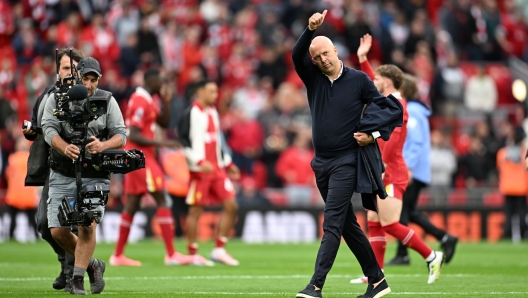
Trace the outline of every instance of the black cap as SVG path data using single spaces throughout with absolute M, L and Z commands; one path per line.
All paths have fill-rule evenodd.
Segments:
M 91 57 L 86 57 L 88 58 L 83 58 L 79 63 L 81 71 L 81 75 L 85 75 L 91 72 L 94 72 L 99 78 L 102 74 L 101 68 L 99 63 L 95 58 Z

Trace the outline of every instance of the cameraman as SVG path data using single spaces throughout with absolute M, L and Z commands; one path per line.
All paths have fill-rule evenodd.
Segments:
M 66 142 L 73 137 L 73 132 L 69 123 L 60 121 L 52 114 L 57 105 L 55 100 L 48 100 L 46 104 L 43 119 L 43 129 L 45 140 L 53 148 L 51 152 L 52 162 L 49 181 L 48 218 L 49 224 L 53 238 L 67 251 L 75 255 L 75 263 L 70 294 L 87 294 L 84 288 L 84 273 L 87 272 L 90 280 L 90 286 L 92 294 L 101 293 L 105 285 L 103 277 L 105 269 L 105 262 L 92 258 L 96 242 L 96 224 L 102 220 L 102 216 L 92 219 L 90 227 L 78 226 L 79 234 L 77 238 L 70 230 L 71 226 L 61 226 L 58 219 L 59 207 L 64 196 L 71 196 L 77 193 L 74 164 L 72 162 L 79 158 L 80 150 L 76 145 Z M 121 148 L 126 143 L 126 133 L 122 114 L 115 99 L 109 92 L 97 89 L 102 72 L 98 61 L 93 58 L 89 57 L 81 60 L 78 67 L 81 71 L 82 83 L 88 90 L 88 97 L 108 97 L 106 114 L 101 116 L 97 120 L 89 122 L 87 129 L 87 137 L 92 140 L 86 146 L 85 158 L 82 173 L 82 186 L 99 183 L 109 184 L 109 173 L 96 171 L 90 163 L 91 155 L 100 153 L 105 150 Z M 104 206 L 98 206 L 94 211 L 104 212 Z M 108 135 L 108 140 L 103 140 L 106 134 Z M 79 103 L 72 104 L 83 104 L 84 100 Z
M 56 253 L 61 264 L 61 271 L 59 275 L 53 282 L 53 288 L 58 290 L 63 289 L 69 292 L 69 280 L 72 276 L 74 263 L 74 257 L 63 249 L 53 238 L 48 225 L 47 210 L 48 188 L 49 190 L 48 178 L 49 174 L 48 157 L 49 146 L 42 138 L 41 124 L 44 108 L 47 101 L 55 89 L 56 85 L 49 85 L 37 99 L 33 111 L 31 125 L 26 124 L 22 130 L 26 139 L 34 141 L 31 147 L 31 153 L 28 162 L 28 173 L 25 183 L 26 186 L 44 186 L 42 192 L 41 199 L 38 207 L 37 220 L 37 228 L 43 239 L 47 241 Z M 76 66 L 83 56 L 79 50 L 71 48 L 62 48 L 57 54 L 57 66 L 60 83 L 65 78 L 71 75 L 71 63 Z

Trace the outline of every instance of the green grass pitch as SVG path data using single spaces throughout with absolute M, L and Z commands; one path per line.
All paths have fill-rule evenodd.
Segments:
M 105 273 L 106 287 L 101 295 L 115 297 L 292 297 L 308 283 L 312 273 L 318 244 L 275 244 L 249 245 L 234 240 L 228 244 L 229 251 L 241 261 L 240 267 L 228 267 L 218 264 L 214 267 L 198 267 L 184 266 L 168 267 L 163 264 L 164 247 L 161 242 L 151 240 L 129 245 L 126 250 L 127 256 L 143 261 L 143 266 L 134 268 L 108 266 Z M 385 272 L 392 291 L 389 297 L 528 297 L 528 246 L 526 242 L 516 245 L 506 242 L 494 244 L 483 243 L 475 244 L 460 244 L 452 263 L 444 266 L 439 280 L 434 285 L 426 285 L 427 271 L 425 263 L 417 253 L 411 251 L 411 266 L 401 267 L 387 267 Z M 43 241 L 29 244 L 23 244 L 12 242 L 0 243 L 0 297 L 54 297 L 71 295 L 54 289 L 50 286 L 59 271 L 59 266 L 50 247 Z M 367 285 L 350 285 L 349 280 L 360 275 L 361 271 L 357 262 L 343 242 L 323 291 L 323 297 L 355 297 L 365 291 Z M 94 256 L 107 262 L 114 248 L 114 244 L 98 244 Z M 200 252 L 206 257 L 212 248 L 213 243 L 201 243 Z M 386 257 L 392 257 L 395 250 L 394 244 L 389 244 Z M 181 250 L 186 246 L 183 241 L 178 240 L 175 246 Z M 89 289 L 88 277 L 85 277 L 85 287 Z

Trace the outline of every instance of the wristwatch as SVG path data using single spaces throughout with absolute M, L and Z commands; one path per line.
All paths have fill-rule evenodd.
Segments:
M 375 131 L 370 134 L 372 135 L 374 140 L 373 141 L 374 144 L 375 140 L 381 136 L 379 132 L 380 131 Z

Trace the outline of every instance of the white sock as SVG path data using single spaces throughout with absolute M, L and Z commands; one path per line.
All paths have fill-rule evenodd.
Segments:
M 435 259 L 436 256 L 434 251 L 432 251 L 430 255 L 425 259 L 427 261 L 425 262 L 430 262 Z
M 225 248 L 213 248 L 213 253 L 216 253 L 221 254 L 225 253 Z

